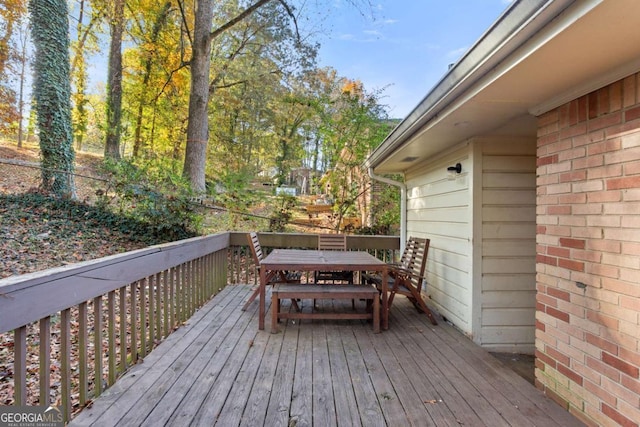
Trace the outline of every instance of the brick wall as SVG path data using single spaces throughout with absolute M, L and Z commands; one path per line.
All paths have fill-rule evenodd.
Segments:
M 537 248 L 536 380 L 538 387 L 588 425 L 640 426 L 640 414 L 640 74 L 635 74 L 566 104 L 539 117 L 538 123 Z

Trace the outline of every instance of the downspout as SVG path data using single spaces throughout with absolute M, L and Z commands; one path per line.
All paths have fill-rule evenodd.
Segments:
M 394 186 L 400 188 L 401 195 L 400 196 L 401 199 L 400 204 L 401 213 L 400 220 L 400 252 L 403 253 L 406 243 L 407 215 L 407 187 L 403 182 L 395 181 L 385 177 L 377 175 L 373 172 L 373 168 L 369 166 L 368 170 L 368 174 L 371 179 Z

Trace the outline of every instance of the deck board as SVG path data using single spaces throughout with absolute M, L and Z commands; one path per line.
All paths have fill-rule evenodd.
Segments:
M 580 426 L 580 422 L 487 352 L 477 346 L 444 321 L 435 327 L 404 298 L 397 298 L 391 311 L 390 329 L 379 334 L 373 334 L 370 323 L 362 320 L 283 320 L 278 334 L 258 330 L 258 303 L 253 303 L 246 312 L 239 310 L 250 294 L 250 285 L 233 285 L 226 288 L 102 395 L 72 421 L 70 425 L 117 425 L 290 426 L 394 426 L 399 425 L 472 426 Z M 318 310 L 351 309 L 351 300 L 317 300 Z M 305 299 L 302 310 L 311 310 L 313 302 Z

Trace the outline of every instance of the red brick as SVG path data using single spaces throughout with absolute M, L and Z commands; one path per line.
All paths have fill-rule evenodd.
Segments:
M 598 115 L 598 97 L 596 92 L 593 92 L 587 95 L 588 109 L 587 114 L 589 119 L 593 119 L 597 117 Z
M 558 266 L 564 268 L 575 271 L 583 272 L 585 269 L 585 263 L 583 262 L 574 261 L 566 259 L 558 259 Z
M 535 321 L 536 329 L 540 330 L 544 332 L 546 329 L 546 324 L 538 320 Z
M 563 205 L 559 205 L 561 206 L 549 206 L 547 210 L 547 214 L 552 215 L 570 215 L 571 213 L 571 206 Z
M 556 257 L 569 258 L 570 256 L 570 250 L 566 248 L 549 247 L 547 251 L 548 255 Z
M 591 192 L 587 194 L 587 202 L 590 203 L 615 202 L 619 202 L 622 201 L 623 196 L 622 192 L 610 190 L 608 191 L 599 191 Z
M 543 362 L 544 364 L 549 366 L 555 369 L 557 365 L 557 362 L 546 354 L 538 350 L 535 350 L 535 354 L 536 358 L 537 359 Z
M 553 297 L 567 301 L 570 301 L 570 296 L 569 292 L 555 288 L 548 287 L 547 291 L 548 295 L 553 296 Z
M 574 137 L 580 135 L 587 133 L 587 127 L 586 123 L 580 123 L 572 127 L 561 129 L 559 136 L 560 140 Z
M 623 107 L 628 107 L 635 104 L 636 102 L 635 92 L 636 88 L 635 86 L 636 76 L 632 75 L 627 77 L 623 80 Z
M 558 262 L 557 258 L 550 257 L 538 254 L 536 257 L 536 262 L 550 265 L 554 266 L 558 266 Z
M 557 299 L 545 294 L 537 294 L 536 296 L 536 300 L 540 303 L 545 305 L 546 306 L 557 307 Z
M 557 362 L 566 366 L 568 366 L 570 362 L 570 358 L 566 355 L 555 349 L 549 346 L 545 346 L 545 352 L 548 356 L 552 358 Z
M 563 247 L 573 248 L 578 249 L 585 249 L 586 244 L 586 240 L 580 239 L 564 238 L 560 238 L 559 241 L 560 245 Z
M 583 378 L 578 374 L 566 366 L 561 364 L 557 366 L 558 371 L 569 379 L 575 383 L 582 386 L 583 384 Z
M 537 143 L 538 147 L 540 147 L 552 144 L 558 142 L 559 138 L 559 134 L 558 132 L 554 132 L 543 136 L 538 137 Z
M 599 103 L 598 106 L 598 115 L 601 116 L 610 113 L 610 86 L 606 86 L 598 90 Z
M 629 363 L 623 360 L 608 353 L 603 352 L 602 357 L 602 361 L 607 364 L 628 375 L 633 378 L 639 378 L 640 372 L 640 368 Z
M 573 160 L 572 164 L 574 169 L 578 169 L 589 168 L 599 167 L 604 165 L 604 156 L 600 155 L 594 156 L 583 157 L 583 158 Z
M 633 176 L 629 177 L 610 179 L 606 181 L 606 185 L 608 190 L 626 189 L 633 188 L 640 188 L 640 176 Z
M 558 120 L 558 113 L 557 109 L 548 112 L 538 117 L 537 125 L 540 127 L 548 126 L 549 124 L 556 123 Z
M 606 329 L 615 331 L 619 330 L 619 320 L 606 315 L 599 311 L 589 310 L 587 312 L 587 319 L 591 321 L 596 324 L 603 325 Z
M 621 253 L 621 244 L 619 241 L 605 240 L 590 240 L 587 245 L 587 249 L 604 252 L 615 253 Z M 624 252 L 628 254 L 630 252 L 626 251 Z M 640 244 L 639 247 L 640 250 Z
M 626 417 L 616 410 L 610 406 L 603 402 L 601 405 L 601 410 L 603 414 L 610 418 L 614 421 L 619 425 L 623 427 L 638 427 L 638 423 L 635 422 Z
M 623 82 L 621 80 L 611 84 L 609 88 L 610 90 L 609 97 L 610 106 L 609 108 L 612 112 L 620 110 L 622 108 L 623 100 L 622 102 L 623 93 L 622 88 Z
M 578 99 L 578 107 L 577 116 L 578 122 L 586 121 L 588 117 L 588 96 L 584 96 Z
M 587 170 L 587 179 L 609 178 L 622 176 L 622 165 L 618 164 L 614 165 L 609 165 L 602 167 L 598 168 L 594 168 Z
M 552 307 L 547 307 L 547 308 L 546 312 L 551 316 L 556 318 L 562 321 L 569 323 L 569 317 L 570 317 L 568 313 L 558 310 Z
M 606 128 L 622 123 L 623 118 L 621 113 L 614 113 L 601 116 L 588 122 L 588 130 L 589 132 L 600 129 Z
M 620 296 L 620 306 L 624 308 L 626 308 L 640 312 L 640 299 L 636 298 L 626 297 L 628 296 Z
M 624 116 L 624 118 L 625 122 L 626 122 L 640 118 L 640 106 L 636 106 L 625 111 Z
M 620 381 L 620 371 L 590 356 L 586 356 L 586 365 L 593 370 L 601 374 L 606 376 L 616 382 Z
M 612 139 L 596 144 L 590 145 L 587 150 L 587 155 L 590 156 L 617 151 L 621 149 L 621 143 L 620 139 L 616 138 L 617 139 Z
M 560 175 L 560 182 L 567 182 L 582 181 L 586 180 L 587 176 L 587 170 L 581 170 L 579 171 L 574 171 Z
M 570 116 L 571 102 L 561 106 L 557 108 L 558 114 L 558 125 L 560 129 L 568 127 L 573 124 L 570 120 Z
M 604 350 L 612 354 L 617 355 L 618 351 L 618 344 L 608 341 L 589 332 L 586 332 L 586 342 L 593 345 L 602 350 Z
M 537 160 L 537 167 L 542 166 L 550 164 L 557 163 L 558 159 L 558 156 L 559 155 L 555 154 L 550 156 L 539 158 Z
M 634 392 L 639 395 L 640 395 L 640 381 L 632 379 L 626 376 L 622 376 L 622 380 L 621 385 Z
M 633 351 L 631 351 L 623 347 L 620 350 L 619 357 L 627 362 L 628 362 L 636 366 L 640 366 L 640 353 Z
M 558 198 L 558 202 L 562 204 L 582 204 L 586 203 L 587 199 L 587 195 L 584 193 L 570 193 L 572 194 L 568 194 L 560 195 Z

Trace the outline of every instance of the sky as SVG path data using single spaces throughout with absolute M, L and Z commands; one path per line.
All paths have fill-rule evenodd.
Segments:
M 445 74 L 450 64 L 454 63 L 480 38 L 508 7 L 511 1 L 507 0 L 377 0 L 374 9 L 374 19 L 364 16 L 346 0 L 331 0 L 333 4 L 328 35 L 320 39 L 321 46 L 319 60 L 321 66 L 331 66 L 343 77 L 360 80 L 368 93 L 383 89 L 381 103 L 387 105 L 391 118 L 405 118 Z

